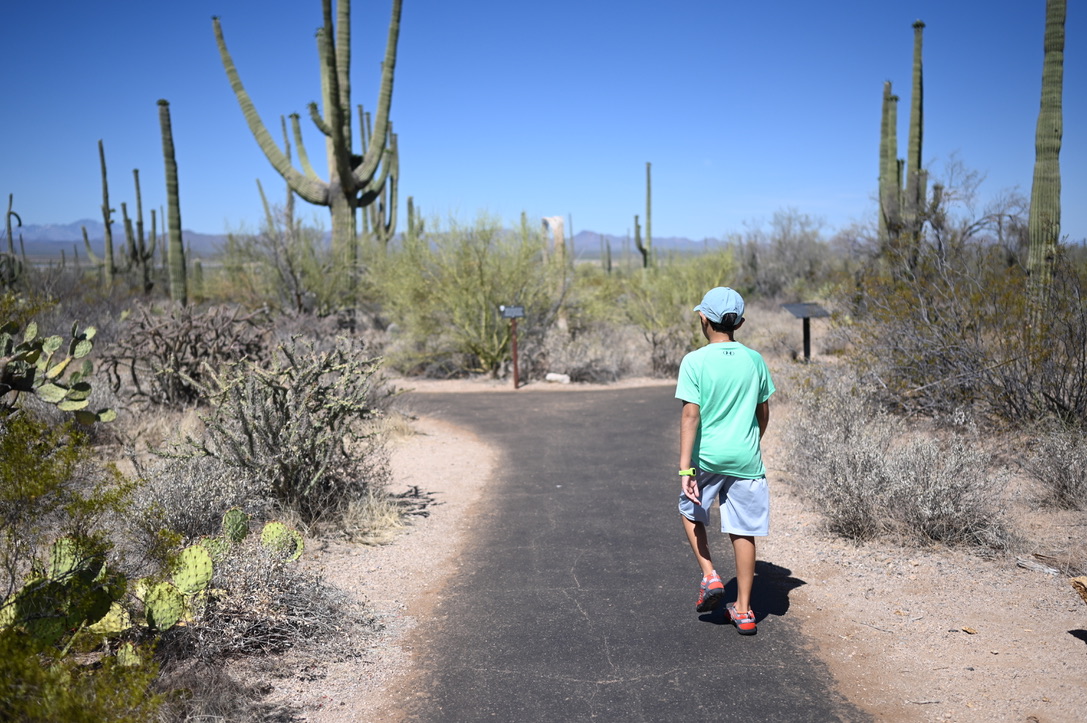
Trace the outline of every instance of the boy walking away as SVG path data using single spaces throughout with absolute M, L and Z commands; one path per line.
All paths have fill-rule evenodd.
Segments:
M 719 501 L 722 532 L 729 534 L 735 556 L 737 599 L 725 607 L 739 634 L 752 635 L 757 632 L 755 615 L 750 606 L 756 559 L 755 537 L 769 534 L 769 495 L 759 443 L 769 421 L 769 398 L 775 389 L 763 357 L 735 340 L 735 333 L 744 323 L 744 303 L 740 294 L 730 288 L 718 287 L 707 292 L 697 308 L 702 332 L 709 344 L 686 355 L 681 363 L 675 397 L 681 400 L 679 473 L 681 482 L 679 509 L 687 537 L 703 573 L 696 610 L 703 613 L 715 609 L 724 595 L 724 586 L 711 560 L 706 530 L 710 509 L 716 497 Z

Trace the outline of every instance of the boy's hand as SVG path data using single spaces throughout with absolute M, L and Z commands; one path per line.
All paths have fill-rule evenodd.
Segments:
M 689 499 L 700 505 L 699 491 L 696 477 L 690 476 L 683 476 L 681 479 L 681 485 L 683 494 Z

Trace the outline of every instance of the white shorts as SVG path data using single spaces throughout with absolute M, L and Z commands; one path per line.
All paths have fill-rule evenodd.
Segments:
M 715 498 L 719 499 L 722 532 L 747 536 L 767 536 L 769 531 L 769 492 L 766 478 L 744 479 L 707 472 L 699 471 L 697 476 L 700 504 L 696 504 L 680 491 L 678 510 L 687 519 L 705 524 L 709 523 L 709 513 Z

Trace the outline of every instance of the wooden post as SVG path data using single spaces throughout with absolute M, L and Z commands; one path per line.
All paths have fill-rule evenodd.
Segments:
M 518 362 L 517 339 L 517 318 L 515 317 L 510 320 L 511 324 L 512 359 L 513 365 L 513 382 L 515 391 L 519 388 L 519 371 Z

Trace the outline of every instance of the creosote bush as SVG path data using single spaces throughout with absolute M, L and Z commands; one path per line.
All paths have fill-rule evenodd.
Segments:
M 791 448 L 792 479 L 800 492 L 817 505 L 831 531 L 849 539 L 862 540 L 888 536 L 917 543 L 933 542 L 1003 550 L 1012 540 L 1003 520 L 1001 493 L 1004 483 L 992 456 L 982 448 L 973 432 L 949 432 L 944 439 L 911 434 L 902 420 L 873 405 L 853 382 L 832 372 L 809 371 L 790 395 L 796 407 L 785 432 Z

